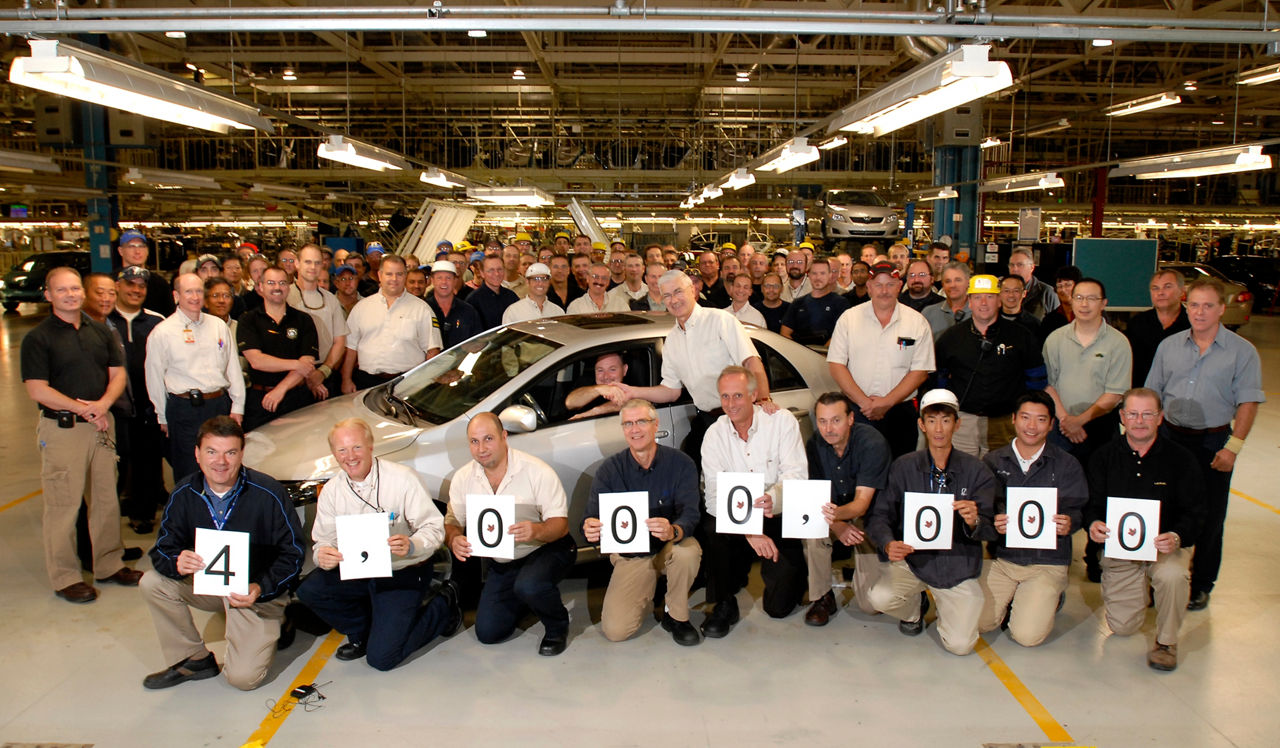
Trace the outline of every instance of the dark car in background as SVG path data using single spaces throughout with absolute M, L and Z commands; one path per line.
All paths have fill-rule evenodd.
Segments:
M 1280 286 L 1280 259 L 1271 257 L 1252 255 L 1222 255 L 1210 260 L 1208 264 L 1221 272 L 1233 281 L 1244 284 L 1254 294 L 1254 309 L 1261 311 L 1277 305 L 1277 290 Z
M 46 275 L 51 269 L 62 266 L 70 266 L 80 272 L 82 276 L 90 272 L 90 252 L 78 250 L 66 250 L 30 254 L 6 273 L 0 283 L 0 302 L 6 312 L 16 311 L 20 303 L 26 302 L 37 303 L 45 301 L 43 293 Z

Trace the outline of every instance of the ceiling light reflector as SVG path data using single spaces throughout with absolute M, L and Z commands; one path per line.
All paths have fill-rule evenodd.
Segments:
M 317 156 L 357 167 L 377 171 L 406 170 L 410 167 L 407 161 L 393 152 L 341 135 L 331 135 L 328 140 L 320 143 L 317 152 Z

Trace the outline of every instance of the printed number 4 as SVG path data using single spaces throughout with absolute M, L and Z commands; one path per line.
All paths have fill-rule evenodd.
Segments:
M 225 545 L 212 559 L 205 569 L 205 574 L 216 576 L 223 576 L 224 586 L 229 586 L 231 577 L 237 574 L 230 570 L 230 545 Z M 214 568 L 220 561 L 222 562 L 222 570 L 215 570 Z

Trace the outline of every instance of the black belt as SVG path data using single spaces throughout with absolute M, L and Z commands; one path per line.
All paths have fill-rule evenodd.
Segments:
M 222 397 L 227 394 L 227 389 L 223 388 L 215 391 L 202 393 L 203 399 L 217 399 Z M 185 393 L 168 393 L 170 396 L 185 400 L 190 400 L 191 398 L 189 393 L 183 392 Z
M 260 384 L 252 383 L 248 386 L 253 390 L 266 391 L 270 391 L 274 389 L 274 385 L 266 385 Z
M 365 376 L 383 381 L 387 381 L 395 378 L 401 376 L 401 373 L 374 373 L 361 369 L 360 368 L 360 373 Z
M 63 417 L 73 415 L 71 411 L 59 411 L 41 408 L 41 413 L 43 417 L 53 420 L 58 420 Z M 76 422 L 81 423 L 86 423 L 90 422 L 78 415 L 74 416 Z
M 1230 430 L 1231 426 L 1227 424 L 1216 427 L 1200 429 L 1193 429 L 1180 426 L 1166 420 L 1163 422 L 1173 431 L 1180 434 L 1192 436 L 1201 436 L 1226 432 Z

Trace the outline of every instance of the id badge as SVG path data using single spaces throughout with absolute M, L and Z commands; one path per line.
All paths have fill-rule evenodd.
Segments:
M 195 338 L 194 331 L 190 329 L 184 329 L 183 333 L 184 339 L 184 343 L 189 344 L 193 344 L 196 342 Z

